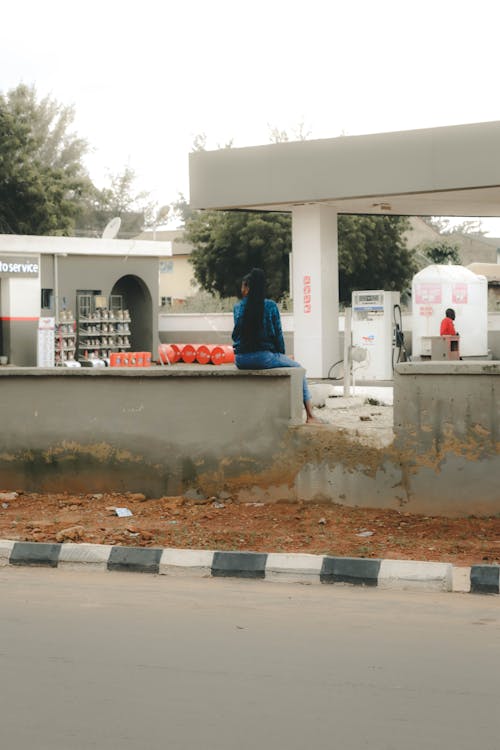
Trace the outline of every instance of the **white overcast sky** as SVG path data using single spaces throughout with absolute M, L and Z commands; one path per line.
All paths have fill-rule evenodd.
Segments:
M 311 139 L 496 120 L 500 120 L 499 72 L 500 3 L 496 0 L 342 0 L 161 0 L 18 0 L 3 4 L 0 55 L 0 91 L 4 92 L 22 82 L 35 85 L 40 96 L 49 94 L 62 103 L 76 106 L 75 130 L 93 147 L 86 164 L 96 185 L 103 187 L 107 176 L 129 164 L 138 175 L 137 187 L 151 192 L 160 203 L 170 203 L 181 192 L 189 196 L 188 155 L 195 135 L 205 132 L 209 149 L 233 139 L 234 147 L 267 143 L 272 126 L 292 132 L 302 122 Z M 491 228 L 500 236 L 500 221 Z

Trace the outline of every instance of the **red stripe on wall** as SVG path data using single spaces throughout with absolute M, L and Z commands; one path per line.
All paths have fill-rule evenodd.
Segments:
M 39 320 L 39 317 L 12 317 L 0 316 L 0 321 L 30 321 L 30 322 Z

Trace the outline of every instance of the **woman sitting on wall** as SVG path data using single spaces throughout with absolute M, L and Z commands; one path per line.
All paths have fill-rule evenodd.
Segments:
M 275 302 L 265 298 L 265 275 L 263 269 L 255 268 L 242 279 L 241 291 L 243 299 L 234 306 L 234 327 L 232 335 L 235 354 L 235 362 L 238 369 L 247 370 L 271 369 L 285 367 L 301 367 L 298 363 L 286 356 L 279 310 Z M 307 423 L 321 423 L 312 413 L 311 394 L 304 374 L 303 387 L 303 398 Z

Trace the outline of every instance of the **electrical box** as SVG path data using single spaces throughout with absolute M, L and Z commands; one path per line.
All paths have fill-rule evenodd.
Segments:
M 395 333 L 395 308 L 400 302 L 400 292 L 390 292 L 381 290 L 369 291 L 352 291 L 352 345 L 366 349 L 367 355 L 366 359 L 354 368 L 355 380 L 393 380 L 393 356 Z
M 458 335 L 445 335 L 441 336 L 436 336 L 422 337 L 421 342 L 421 353 L 420 358 L 423 360 L 427 359 L 434 360 L 460 360 L 460 353 L 459 344 L 460 340 Z

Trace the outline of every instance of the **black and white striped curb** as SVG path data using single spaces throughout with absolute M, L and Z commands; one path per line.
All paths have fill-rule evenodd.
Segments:
M 60 544 L 23 542 L 0 540 L 0 566 L 41 566 L 57 568 L 138 572 L 165 575 L 182 575 L 204 577 L 232 577 L 284 582 L 363 585 L 385 589 L 414 589 L 428 591 L 444 591 L 500 594 L 500 565 L 476 565 L 469 567 L 455 567 L 451 563 L 335 557 L 305 554 L 237 552 L 161 548 L 145 548 L 69 543 Z

